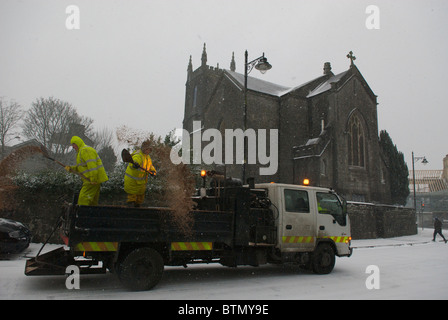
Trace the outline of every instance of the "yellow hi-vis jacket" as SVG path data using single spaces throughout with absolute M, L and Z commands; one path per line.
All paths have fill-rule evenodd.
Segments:
M 77 136 L 73 136 L 70 143 L 78 145 L 78 150 L 76 160 L 77 166 L 70 166 L 71 170 L 76 171 L 82 174 L 91 181 L 89 183 L 101 183 L 107 181 L 108 177 L 104 168 L 102 162 L 95 149 L 91 147 L 86 145 L 82 139 Z M 82 179 L 84 184 L 89 182 L 88 180 Z
M 132 155 L 133 161 L 141 167 L 136 169 L 133 164 L 129 163 L 125 173 L 124 182 L 124 189 L 126 193 L 131 194 L 144 194 L 146 189 L 146 184 L 148 180 L 149 173 L 143 170 L 144 169 L 151 172 L 156 173 L 156 170 L 153 165 L 150 156 L 145 154 L 140 150 L 136 150 Z

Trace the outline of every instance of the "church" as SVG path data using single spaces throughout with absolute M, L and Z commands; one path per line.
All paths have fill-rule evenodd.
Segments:
M 346 71 L 334 75 L 330 62 L 325 62 L 319 76 L 303 84 L 291 88 L 237 73 L 233 56 L 228 70 L 207 65 L 207 53 L 205 43 L 200 66 L 194 70 L 191 55 L 188 63 L 183 127 L 192 137 L 197 130 L 204 132 L 208 129 L 217 129 L 224 136 L 228 129 L 249 128 L 258 134 L 262 129 L 278 133 L 275 141 L 267 141 L 266 155 L 278 154 L 278 163 L 274 174 L 260 175 L 260 167 L 266 167 L 264 163 L 245 161 L 213 165 L 215 170 L 223 171 L 224 164 L 227 176 L 241 179 L 253 177 L 256 183 L 267 182 L 295 184 L 301 184 L 306 177 L 313 186 L 331 187 L 350 201 L 386 203 L 390 202 L 389 172 L 379 145 L 377 107 L 377 97 L 369 86 L 354 62 L 355 58 L 351 51 L 347 56 L 350 65 Z M 252 145 L 253 141 L 245 143 L 245 150 Z M 201 147 L 205 147 L 206 143 L 202 140 Z M 200 122 L 200 128 L 193 125 Z

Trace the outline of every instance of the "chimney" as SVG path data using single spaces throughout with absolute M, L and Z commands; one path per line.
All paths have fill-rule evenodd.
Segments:
M 331 70 L 332 69 L 331 67 L 331 63 L 329 62 L 325 62 L 324 65 L 324 69 L 323 67 L 324 72 L 324 76 L 325 75 L 333 76 L 334 75 Z

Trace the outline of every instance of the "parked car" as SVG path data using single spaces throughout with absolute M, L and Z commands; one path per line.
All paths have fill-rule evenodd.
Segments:
M 28 247 L 31 240 L 31 233 L 27 227 L 23 224 L 19 222 L 10 219 L 0 218 L 0 253 L 18 253 L 22 251 Z

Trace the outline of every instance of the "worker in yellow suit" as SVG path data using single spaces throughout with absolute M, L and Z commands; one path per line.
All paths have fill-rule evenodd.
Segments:
M 153 165 L 149 154 L 151 150 L 151 142 L 147 140 L 141 144 L 141 148 L 132 153 L 132 157 L 134 164 L 129 163 L 124 176 L 124 189 L 127 194 L 127 203 L 135 206 L 136 207 L 140 207 L 144 200 L 146 189 L 146 187 L 149 175 L 156 175 L 156 170 Z
M 93 206 L 98 205 L 99 196 L 101 183 L 107 181 L 108 177 L 104 168 L 102 162 L 95 149 L 89 146 L 87 146 L 81 138 L 77 136 L 73 136 L 71 140 L 72 147 L 76 150 L 77 154 L 76 161 L 76 166 L 66 166 L 65 169 L 69 172 L 77 172 L 84 176 L 86 179 L 82 178 L 83 184 L 79 194 L 78 203 L 80 205 L 88 205 Z

